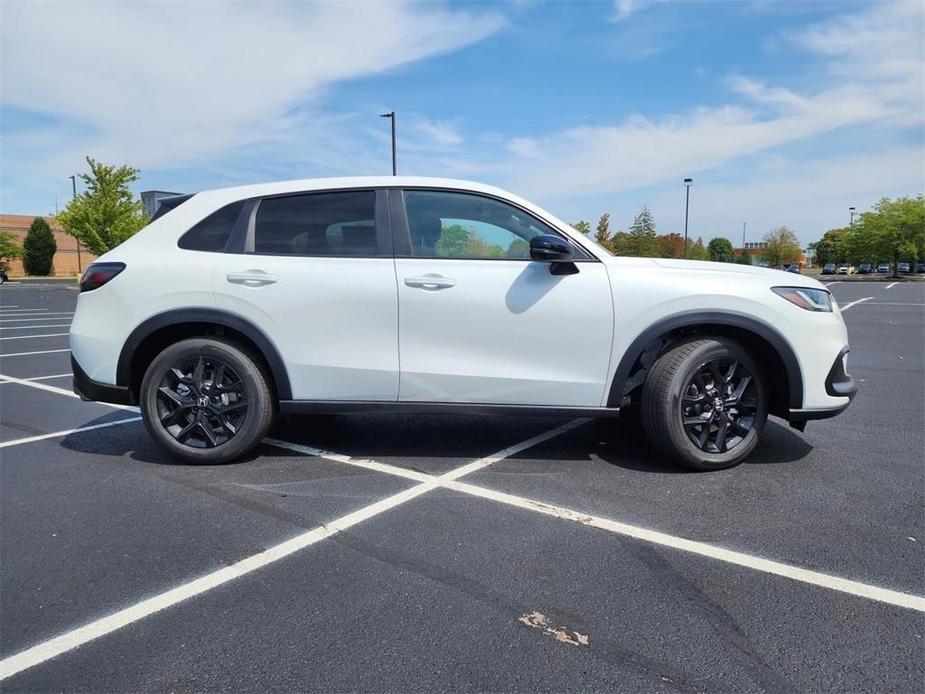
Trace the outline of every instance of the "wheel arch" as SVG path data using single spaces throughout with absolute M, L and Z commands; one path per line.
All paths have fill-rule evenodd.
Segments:
M 619 407 L 625 398 L 641 386 L 640 373 L 644 375 L 651 361 L 647 355 L 658 356 L 673 344 L 692 336 L 721 336 L 737 340 L 750 350 L 764 367 L 766 379 L 770 388 L 769 412 L 787 419 L 790 409 L 803 407 L 803 379 L 799 361 L 789 341 L 774 327 L 755 317 L 734 312 L 710 311 L 680 313 L 662 319 L 648 328 L 635 338 L 619 362 L 612 381 L 607 401 L 607 407 Z M 785 379 L 774 378 L 775 372 L 785 374 Z
M 117 384 L 128 388 L 136 402 L 144 372 L 159 351 L 167 345 L 179 340 L 193 337 L 214 336 L 224 337 L 247 347 L 262 359 L 271 379 L 271 390 L 277 401 L 292 399 L 291 385 L 285 365 L 273 342 L 258 328 L 244 318 L 231 312 L 213 308 L 190 308 L 169 311 L 150 317 L 136 327 L 125 341 L 118 360 L 116 376 Z

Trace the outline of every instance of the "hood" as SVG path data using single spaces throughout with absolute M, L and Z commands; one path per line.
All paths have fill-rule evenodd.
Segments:
M 815 279 L 800 274 L 754 266 L 716 262 L 691 260 L 653 258 L 652 262 L 656 265 L 670 270 L 698 272 L 720 273 L 752 277 L 759 280 L 764 280 L 773 285 L 824 288 L 824 285 Z

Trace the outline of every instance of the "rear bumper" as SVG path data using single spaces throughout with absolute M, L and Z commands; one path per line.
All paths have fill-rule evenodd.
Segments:
M 101 383 L 89 378 L 72 355 L 71 362 L 73 377 L 73 390 L 82 400 L 103 402 L 115 404 L 130 405 L 135 404 L 133 395 L 128 387 Z

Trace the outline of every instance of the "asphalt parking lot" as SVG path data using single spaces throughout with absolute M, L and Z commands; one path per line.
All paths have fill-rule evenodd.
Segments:
M 879 691 L 919 691 L 925 678 L 925 545 L 923 492 L 925 445 L 925 283 L 832 283 L 848 324 L 852 349 L 848 366 L 862 390 L 841 418 L 810 423 L 803 435 L 774 419 L 750 460 L 732 471 L 692 474 L 656 458 L 635 432 L 611 423 L 524 418 L 328 416 L 282 421 L 255 457 L 235 465 L 197 467 L 174 464 L 150 441 L 135 411 L 82 402 L 71 396 L 66 333 L 77 295 L 69 285 L 8 285 L 0 289 L 0 684 L 4 691 L 273 690 Z

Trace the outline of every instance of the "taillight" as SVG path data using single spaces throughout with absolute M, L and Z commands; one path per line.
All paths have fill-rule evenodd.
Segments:
M 124 263 L 94 263 L 87 268 L 81 278 L 80 287 L 80 292 L 92 291 L 102 286 L 111 280 L 121 272 L 126 267 Z

